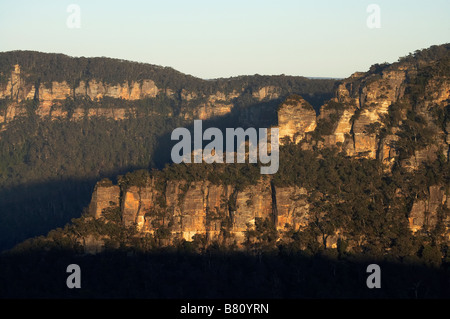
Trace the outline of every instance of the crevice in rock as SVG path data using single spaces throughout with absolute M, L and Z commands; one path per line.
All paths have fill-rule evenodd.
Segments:
M 274 225 L 277 225 L 278 223 L 278 213 L 276 195 L 276 188 L 272 180 L 270 183 L 271 188 L 272 206 L 272 216 Z
M 138 218 L 141 210 L 142 204 L 141 193 L 141 189 L 143 188 L 139 187 L 138 192 L 138 208 L 136 213 L 134 222 L 137 224 L 138 222 Z

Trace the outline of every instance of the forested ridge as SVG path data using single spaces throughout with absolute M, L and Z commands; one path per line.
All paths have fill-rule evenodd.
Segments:
M 47 53 L 32 51 L 10 51 L 0 53 L 0 83 L 6 83 L 10 73 L 16 64 L 20 65 L 26 75 L 26 80 L 31 83 L 40 83 L 47 84 L 53 81 L 60 82 L 65 81 L 75 86 L 81 81 L 96 80 L 111 84 L 116 84 L 131 81 L 141 81 L 147 79 L 153 80 L 159 88 L 170 89 L 177 91 L 184 89 L 198 93 L 230 92 L 234 90 L 249 89 L 254 89 L 269 85 L 273 85 L 299 93 L 329 93 L 335 81 L 331 79 L 309 79 L 305 77 L 284 75 L 245 75 L 227 78 L 210 79 L 206 80 L 190 75 L 182 73 L 170 67 L 103 57 L 72 57 L 62 54 Z

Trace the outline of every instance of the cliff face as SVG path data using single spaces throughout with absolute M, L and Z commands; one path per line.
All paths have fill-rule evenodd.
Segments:
M 185 119 L 193 120 L 198 119 L 205 120 L 209 118 L 226 115 L 231 112 L 234 106 L 233 99 L 239 97 L 243 92 L 234 91 L 230 93 L 226 93 L 218 91 L 205 97 L 206 96 L 201 97 L 204 102 L 199 103 L 194 109 L 183 108 L 181 112 Z M 183 100 L 188 102 L 194 99 L 194 98 L 199 99 L 200 97 L 194 93 L 183 92 L 181 96 Z
M 410 228 L 414 233 L 425 227 L 431 231 L 440 222 L 444 222 L 444 227 L 448 230 L 447 225 L 448 221 L 440 210 L 444 206 L 450 209 L 450 200 L 448 200 L 448 190 L 445 186 L 435 185 L 430 187 L 426 198 L 414 201 L 409 217 L 409 222 Z M 447 234 L 447 239 L 450 239 L 450 238 Z
M 103 210 L 109 207 L 113 207 L 119 205 L 120 199 L 120 190 L 119 186 L 115 185 L 111 185 L 105 186 L 98 183 L 93 193 L 91 202 L 89 208 L 90 212 L 94 218 L 99 218 L 102 214 Z
M 234 243 L 242 248 L 246 240 L 246 231 L 254 229 L 256 218 L 267 219 L 273 222 L 277 231 L 281 234 L 287 230 L 305 230 L 315 218 L 311 215 L 307 189 L 295 186 L 282 187 L 273 185 L 269 178 L 263 178 L 256 183 L 241 190 L 234 185 L 217 185 L 207 181 L 187 183 L 183 180 L 174 180 L 164 181 L 157 178 L 149 178 L 144 186 L 132 186 L 122 190 L 116 185 L 96 185 L 88 211 L 95 218 L 101 218 L 105 209 L 119 209 L 124 226 L 135 226 L 139 236 L 154 235 L 163 228 L 166 232 L 165 239 L 168 244 L 181 239 L 191 242 L 196 235 L 203 235 L 208 243 L 215 241 L 224 242 L 230 244 Z M 450 221 L 442 212 L 442 207 L 450 208 L 450 203 L 448 185 L 436 185 L 429 188 L 429 194 L 423 199 L 415 200 L 406 220 L 413 234 L 422 229 L 433 230 L 438 224 L 446 228 L 445 234 L 449 233 L 447 225 Z M 341 236 L 338 230 L 335 235 L 328 238 L 327 247 L 336 248 L 337 241 Z M 97 246 L 87 248 L 96 252 L 101 251 L 102 241 L 97 239 Z M 89 243 L 93 240 L 88 238 Z
M 178 93 L 170 88 L 158 87 L 152 79 L 145 79 L 137 81 L 125 81 L 121 83 L 110 83 L 96 79 L 84 80 L 69 79 L 62 81 L 41 82 L 40 80 L 32 81 L 28 79 L 28 74 L 24 73 L 20 64 L 15 64 L 10 74 L 6 74 L 7 81 L 0 82 L 0 100 L 7 101 L 4 111 L 0 111 L 0 123 L 8 123 L 20 116 L 28 115 L 25 102 L 33 102 L 37 104 L 34 111 L 40 118 L 55 119 L 67 119 L 75 121 L 88 117 L 104 117 L 116 120 L 120 120 L 136 114 L 135 110 L 131 107 L 118 107 L 110 108 L 103 106 L 96 107 L 93 103 L 89 108 L 75 107 L 68 112 L 64 104 L 67 100 L 78 100 L 101 101 L 106 98 L 128 101 L 136 101 L 144 99 L 151 99 L 160 96 L 175 100 L 180 104 L 179 116 L 187 120 L 200 119 L 204 120 L 229 114 L 235 106 L 235 99 L 248 93 L 256 102 L 275 100 L 280 97 L 282 91 L 280 87 L 271 85 L 247 89 L 243 87 L 239 89 L 201 93 L 183 88 Z
M 414 63 L 406 60 L 389 65 L 375 65 L 367 73 L 358 72 L 339 83 L 335 91 L 335 97 L 323 105 L 317 118 L 306 111 L 302 103 L 288 105 L 289 99 L 282 105 L 278 113 L 278 122 L 281 135 L 290 137 L 296 144 L 303 140 L 307 148 L 316 145 L 320 147 L 338 147 L 348 155 L 377 159 L 390 166 L 398 157 L 400 149 L 395 146 L 405 130 L 412 130 L 408 123 L 408 113 L 423 118 L 422 123 L 433 140 L 412 149 L 407 157 L 403 156 L 401 162 L 404 167 L 414 170 L 423 162 L 436 160 L 435 152 L 442 148 L 444 156 L 448 157 L 449 150 L 448 133 L 449 117 L 438 119 L 436 112 L 447 112 L 450 95 L 450 75 L 444 71 L 445 67 L 436 70 L 439 61 L 427 60 Z M 389 121 L 395 116 L 399 117 L 395 123 Z M 441 125 L 436 125 L 440 121 L 446 121 Z M 319 140 L 311 138 L 314 134 Z M 414 145 L 415 139 L 409 144 Z
M 0 116 L 0 123 L 9 123 L 19 116 L 27 115 L 27 108 L 20 102 L 29 101 L 36 101 L 38 105 L 35 112 L 40 118 L 81 120 L 85 117 L 104 117 L 118 120 L 126 118 L 129 114 L 133 114 L 133 109 L 125 108 L 92 108 L 88 109 L 79 107 L 74 109 L 70 113 L 60 105 L 69 98 L 76 99 L 89 99 L 93 101 L 100 100 L 106 97 L 117 99 L 132 101 L 147 98 L 153 98 L 160 94 L 166 94 L 165 90 L 158 89 L 153 80 L 145 80 L 138 82 L 134 81 L 130 83 L 126 82 L 114 85 L 94 80 L 87 82 L 81 81 L 75 86 L 71 86 L 65 81 L 61 82 L 41 83 L 28 83 L 21 72 L 20 65 L 15 65 L 7 82 L 4 86 L 0 85 L 0 98 L 9 101 L 5 109 Z
M 120 84 L 110 84 L 95 79 L 88 81 L 81 81 L 76 85 L 71 85 L 65 81 L 61 82 L 52 81 L 51 83 L 28 83 L 21 71 L 20 65 L 16 64 L 6 84 L 0 86 L 0 99 L 6 99 L 10 101 L 5 110 L 0 116 L 0 123 L 9 123 L 19 116 L 27 114 L 26 107 L 19 102 L 37 100 L 38 106 L 35 112 L 40 118 L 61 119 L 69 119 L 69 113 L 61 105 L 66 99 L 88 99 L 94 101 L 98 101 L 104 98 L 109 98 L 132 101 L 148 98 L 154 98 L 158 95 L 164 95 L 174 99 L 175 93 L 169 89 L 158 88 L 153 80 L 147 79 L 140 81 L 126 81 Z M 206 97 L 206 102 L 198 104 L 195 109 L 185 109 L 182 115 L 186 119 L 198 118 L 207 119 L 211 117 L 224 115 L 230 112 L 233 107 L 231 100 L 239 95 L 238 91 L 228 94 L 217 92 Z M 116 120 L 122 120 L 135 110 L 128 108 L 94 108 L 75 108 L 70 115 L 70 120 L 79 120 L 85 117 L 104 117 Z M 194 92 L 183 91 L 181 95 L 182 100 L 189 101 L 197 97 Z
M 311 105 L 299 96 L 289 96 L 280 106 L 278 112 L 278 116 L 279 136 L 280 140 L 286 137 L 292 138 L 295 143 L 297 143 L 304 138 L 306 133 L 313 131 L 316 127 L 316 113 Z
M 76 85 L 71 85 L 65 81 L 61 82 L 52 81 L 51 83 L 31 83 L 27 82 L 19 64 L 16 64 L 6 84 L 0 87 L 0 98 L 5 99 L 10 99 L 17 102 L 29 99 L 38 99 L 41 106 L 45 108 L 50 106 L 59 100 L 64 100 L 70 97 L 87 97 L 93 100 L 108 97 L 129 100 L 135 100 L 147 97 L 155 97 L 160 91 L 152 80 L 144 80 L 139 82 L 133 81 L 131 83 L 125 82 L 121 84 L 115 84 L 115 85 L 94 80 L 87 82 L 81 81 Z
M 253 97 L 261 101 L 265 99 L 275 99 L 279 97 L 281 92 L 280 88 L 275 86 L 265 86 L 251 93 Z
M 145 186 L 132 186 L 119 192 L 119 186 L 113 185 L 104 186 L 100 183 L 96 186 L 89 208 L 90 214 L 95 218 L 100 218 L 104 210 L 110 208 L 120 209 L 123 225 L 128 226 L 135 225 L 138 231 L 143 235 L 147 233 L 154 234 L 156 229 L 165 228 L 169 230 L 171 241 L 175 238 L 191 241 L 195 234 L 206 235 L 207 241 L 220 240 L 225 240 L 231 243 L 235 241 L 239 247 L 245 242 L 245 231 L 255 225 L 255 218 L 269 219 L 275 222 L 278 230 L 283 231 L 288 223 L 297 230 L 302 226 L 306 226 L 308 222 L 308 205 L 306 199 L 307 192 L 305 188 L 291 187 L 279 187 L 273 186 L 268 178 L 263 178 L 256 184 L 240 190 L 234 185 L 217 185 L 207 181 L 190 183 L 175 180 L 163 181 L 156 178 L 149 178 Z

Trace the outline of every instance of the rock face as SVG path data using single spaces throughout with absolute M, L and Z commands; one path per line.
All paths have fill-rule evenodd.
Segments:
M 71 85 L 65 81 L 61 82 L 52 81 L 51 83 L 28 83 L 21 71 L 20 65 L 15 65 L 6 85 L 0 85 L 0 98 L 10 102 L 0 116 L 0 123 L 9 123 L 19 116 L 27 114 L 27 110 L 20 102 L 31 100 L 39 102 L 35 113 L 42 118 L 79 120 L 85 117 L 103 117 L 120 120 L 133 113 L 133 109 L 127 108 L 91 108 L 87 110 L 76 108 L 71 114 L 62 108 L 60 104 L 69 98 L 80 99 L 89 99 L 93 101 L 109 98 L 134 101 L 146 98 L 154 98 L 158 95 L 165 95 L 173 99 L 175 95 L 171 89 L 158 88 L 153 80 L 147 79 L 138 82 L 134 81 L 115 84 L 106 83 L 93 79 L 87 82 L 81 81 L 75 86 Z M 199 103 L 194 109 L 188 108 L 182 111 L 182 115 L 187 119 L 195 118 L 206 119 L 227 114 L 232 111 L 233 105 L 232 100 L 241 94 L 235 91 L 229 94 L 217 92 L 208 96 L 205 103 Z M 198 97 L 192 92 L 184 91 L 180 94 L 183 100 L 189 101 Z
M 155 234 L 158 229 L 166 229 L 169 234 L 167 238 L 168 242 L 181 239 L 192 241 L 195 235 L 203 235 L 209 243 L 213 241 L 224 241 L 230 244 L 234 242 L 241 248 L 246 240 L 245 232 L 254 226 L 256 217 L 273 221 L 279 234 L 288 229 L 300 230 L 306 228 L 312 220 L 310 214 L 307 189 L 295 186 L 274 186 L 268 178 L 263 178 L 256 184 L 239 190 L 235 185 L 217 185 L 207 181 L 203 181 L 188 183 L 182 180 L 172 180 L 166 181 L 153 177 L 148 179 L 144 186 L 131 186 L 122 190 L 116 185 L 103 185 L 99 182 L 94 191 L 89 209 L 91 215 L 95 218 L 100 218 L 105 209 L 113 208 L 120 209 L 123 225 L 128 226 L 135 226 L 140 235 Z M 432 231 L 440 219 L 446 225 L 450 224 L 449 219 L 440 213 L 442 207 L 450 208 L 449 186 L 436 185 L 429 188 L 429 195 L 424 199 L 415 201 L 408 217 L 409 227 L 413 233 L 425 228 Z M 335 248 L 339 233 L 327 241 L 327 246 Z M 93 247 L 100 246 L 97 241 Z M 87 240 L 92 243 L 92 238 Z
M 106 98 L 133 101 L 160 96 L 165 96 L 171 99 L 179 99 L 181 104 L 179 116 L 187 120 L 200 119 L 204 120 L 228 114 L 234 109 L 234 99 L 245 93 L 244 88 L 228 92 L 216 91 L 204 95 L 182 89 L 179 94 L 170 88 L 159 88 L 152 79 L 145 79 L 138 81 L 125 81 L 121 83 L 109 83 L 95 79 L 85 81 L 81 80 L 74 83 L 68 83 L 74 79 L 59 82 L 53 81 L 48 83 L 34 82 L 27 81 L 27 75 L 21 71 L 21 66 L 16 64 L 6 83 L 0 83 L 0 100 L 8 101 L 7 106 L 4 111 L 0 112 L 0 123 L 9 123 L 19 116 L 27 114 L 27 110 L 22 102 L 29 101 L 35 101 L 38 105 L 35 111 L 40 118 L 80 120 L 86 117 L 104 117 L 116 120 L 124 119 L 133 114 L 133 108 L 98 108 L 92 107 L 88 110 L 77 108 L 72 112 L 68 112 L 61 106 L 67 99 L 99 101 Z M 251 96 L 256 101 L 266 101 L 279 98 L 282 88 L 275 86 L 266 86 L 252 92 Z
M 130 83 L 126 82 L 114 85 L 93 80 L 88 82 L 80 81 L 77 86 L 71 86 L 66 81 L 58 82 L 32 84 L 25 81 L 19 65 L 15 65 L 10 77 L 5 86 L 0 86 L 0 99 L 4 99 L 10 101 L 5 109 L 0 116 L 0 123 L 7 123 L 12 121 L 19 116 L 27 114 L 27 110 L 20 102 L 33 100 L 38 102 L 38 106 L 35 112 L 42 118 L 80 120 L 86 117 L 104 117 L 119 120 L 126 118 L 128 115 L 133 114 L 133 109 L 127 108 L 92 108 L 88 109 L 76 108 L 70 113 L 60 106 L 67 98 L 87 98 L 94 101 L 102 99 L 106 97 L 125 100 L 137 100 L 145 98 L 153 98 L 162 92 L 155 84 L 153 80 L 143 80 L 139 82 L 134 81 Z
M 232 102 L 235 98 L 239 97 L 242 92 L 234 91 L 228 94 L 221 92 L 217 92 L 206 97 L 198 97 L 195 93 L 191 93 L 184 91 L 181 96 L 185 101 L 190 101 L 196 98 L 201 98 L 204 102 L 199 103 L 193 110 L 186 108 L 182 109 L 182 113 L 185 119 L 198 119 L 205 120 L 207 119 L 225 115 L 231 112 L 234 106 Z
M 259 89 L 260 90 L 255 90 L 252 94 L 252 96 L 260 101 L 264 100 L 265 99 L 275 99 L 279 97 L 280 95 L 280 91 L 281 91 L 279 87 L 271 86 L 266 86 Z
M 99 117 L 120 121 L 131 118 L 158 115 L 176 117 L 183 121 L 191 121 L 196 119 L 207 120 L 219 117 L 238 118 L 241 126 L 249 125 L 266 127 L 274 124 L 274 111 L 281 98 L 293 92 L 305 92 L 313 101 L 318 101 L 330 95 L 335 80 L 311 80 L 295 76 L 256 76 L 206 80 L 193 77 L 165 67 L 107 58 L 73 58 L 62 55 L 20 51 L 0 52 L 0 130 L 7 129 L 9 123 L 20 117 L 36 115 L 45 120 L 63 120 L 78 121 Z
M 328 120 L 335 123 L 331 133 L 332 138 L 327 138 L 332 141 L 325 144 L 331 146 L 338 142 L 344 143 L 344 149 L 348 155 L 353 156 L 359 155 L 368 158 L 377 158 L 378 151 L 380 147 L 380 140 L 377 136 L 378 131 L 371 129 L 371 125 L 378 123 L 382 127 L 382 117 L 388 113 L 389 107 L 403 97 L 404 92 L 406 85 L 406 71 L 401 68 L 390 70 L 383 70 L 381 74 L 363 73 L 356 73 L 349 78 L 341 82 L 336 90 L 336 96 L 332 101 L 332 107 L 326 104 L 321 112 L 320 120 L 324 121 Z M 337 110 L 336 105 L 340 107 Z
M 119 186 L 115 185 L 111 185 L 105 186 L 101 184 L 103 183 L 98 183 L 95 188 L 93 193 L 91 202 L 89 207 L 89 211 L 92 216 L 96 218 L 99 218 L 104 210 L 105 209 L 113 207 L 118 207 L 120 199 L 120 190 Z
M 257 217 L 264 219 L 268 218 L 273 221 L 276 217 L 273 213 L 272 200 L 272 195 L 270 181 L 266 180 L 260 180 L 260 182 L 256 185 L 237 192 L 236 195 L 235 210 L 231 210 L 232 224 L 231 232 L 235 235 L 238 244 L 244 242 L 245 238 L 244 232 L 247 230 L 247 225 L 254 225 Z
M 50 83 L 29 83 L 25 80 L 21 71 L 20 65 L 16 64 L 6 85 L 0 89 L 0 98 L 5 99 L 7 98 L 19 102 L 28 99 L 38 99 L 42 107 L 47 107 L 52 105 L 55 101 L 64 100 L 69 97 L 88 97 L 92 100 L 108 97 L 127 100 L 135 100 L 147 97 L 155 97 L 160 91 L 152 80 L 145 80 L 138 82 L 134 81 L 130 83 L 126 82 L 119 84 L 111 84 L 100 82 L 94 79 L 88 82 L 81 81 L 75 86 L 69 85 L 66 81 L 60 82 L 53 81 Z
M 306 189 L 294 187 L 274 187 L 268 178 L 263 178 L 255 185 L 239 190 L 234 185 L 217 185 L 207 181 L 190 183 L 176 180 L 163 181 L 156 178 L 149 178 L 144 186 L 132 186 L 120 191 L 119 186 L 111 185 L 102 186 L 100 182 L 95 188 L 90 205 L 90 214 L 96 218 L 100 218 L 104 209 L 120 207 L 123 222 L 125 226 L 135 225 L 138 231 L 143 234 L 149 233 L 153 235 L 158 227 L 166 228 L 170 231 L 172 239 L 177 238 L 191 241 L 195 234 L 206 235 L 207 240 L 227 240 L 234 242 L 239 246 L 245 241 L 245 231 L 255 224 L 255 218 L 269 219 L 276 222 L 277 228 L 284 230 L 285 225 L 289 224 L 296 229 L 307 224 L 308 206 L 306 202 Z
M 280 140 L 288 136 L 294 143 L 297 143 L 303 139 L 306 133 L 313 131 L 316 127 L 316 113 L 311 105 L 301 97 L 297 95 L 291 95 L 280 106 L 278 112 L 278 116 L 279 136 Z
M 367 72 L 358 72 L 338 84 L 335 91 L 335 97 L 325 103 L 320 110 L 320 114 L 316 117 L 312 110 L 306 107 L 300 97 L 289 97 L 281 104 L 278 114 L 280 137 L 289 136 L 297 143 L 301 141 L 306 149 L 315 145 L 321 147 L 337 147 L 348 155 L 376 159 L 391 167 L 402 151 L 395 147 L 400 137 L 412 129 L 401 126 L 411 112 L 424 119 L 424 125 L 434 137 L 432 142 L 425 147 L 419 144 L 414 146 L 409 158 L 402 160 L 402 165 L 411 170 L 417 169 L 421 163 L 436 160 L 436 151 L 442 149 L 444 156 L 449 157 L 449 120 L 447 115 L 440 126 L 436 112 L 447 112 L 450 95 L 450 75 L 441 70 L 431 71 L 438 63 L 433 60 L 422 60 L 418 63 L 413 63 L 407 60 L 401 60 L 395 64 L 375 65 Z M 396 123 L 389 122 L 397 115 Z
M 445 186 L 437 185 L 429 187 L 428 196 L 424 199 L 414 201 L 413 205 L 408 218 L 409 220 L 410 229 L 415 232 L 425 228 L 431 230 L 435 227 L 439 221 L 444 223 L 446 230 L 448 230 L 449 216 L 443 216 L 439 211 L 445 206 L 450 208 L 450 201 L 448 197 L 448 191 Z
M 299 229 L 300 227 L 307 226 L 309 222 L 309 205 L 307 202 L 307 191 L 305 188 L 291 187 L 275 187 L 274 189 L 276 204 L 273 208 L 276 208 L 276 225 L 277 229 L 282 230 L 286 227 L 287 223 L 295 229 Z

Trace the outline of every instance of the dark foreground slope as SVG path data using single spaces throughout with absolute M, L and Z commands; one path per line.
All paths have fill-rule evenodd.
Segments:
M 332 253 L 313 256 L 301 253 L 280 252 L 279 254 L 264 254 L 258 257 L 243 253 L 209 250 L 200 255 L 184 250 L 163 250 L 144 254 L 138 253 L 132 255 L 118 251 L 91 256 L 75 256 L 64 251 L 43 253 L 39 252 L 6 257 L 0 259 L 0 298 L 76 298 L 191 299 L 255 299 L 261 302 L 267 299 L 347 299 L 365 299 L 380 298 L 385 299 L 450 298 L 449 284 L 450 280 L 448 267 L 438 268 L 418 262 L 414 264 L 395 261 L 379 260 L 362 256 L 333 255 Z M 65 271 L 70 264 L 78 264 L 81 269 L 81 289 L 69 289 L 65 283 L 70 274 Z M 369 289 L 365 283 L 370 273 L 366 272 L 368 265 L 377 263 L 381 269 L 381 288 Z

